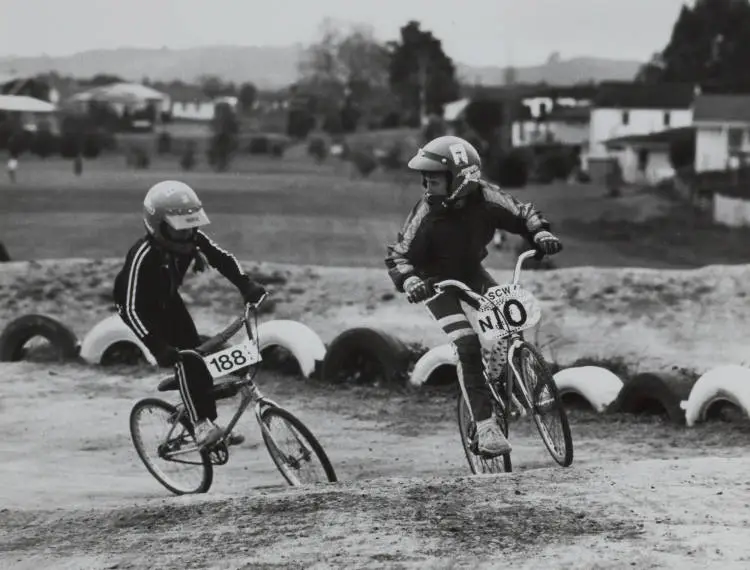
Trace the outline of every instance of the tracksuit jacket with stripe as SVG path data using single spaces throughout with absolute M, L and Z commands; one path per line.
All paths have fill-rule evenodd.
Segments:
M 182 254 L 167 252 L 156 244 L 152 237 L 147 235 L 137 241 L 129 250 L 122 268 L 115 278 L 113 296 L 121 317 L 148 349 L 154 354 L 158 354 L 165 349 L 167 343 L 154 323 L 169 317 L 169 308 L 178 296 L 177 292 L 191 263 L 196 258 L 196 253 Z M 250 280 L 234 256 L 219 246 L 201 230 L 196 233 L 197 250 L 203 254 L 210 265 L 215 268 L 231 282 L 241 290 Z

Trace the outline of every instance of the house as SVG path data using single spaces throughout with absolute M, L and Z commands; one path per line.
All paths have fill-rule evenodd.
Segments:
M 699 172 L 735 169 L 747 163 L 750 156 L 750 94 L 742 95 L 716 94 L 702 94 L 696 98 L 693 116 L 696 132 L 695 170 Z
M 679 83 L 651 84 L 616 81 L 607 81 L 600 84 L 591 108 L 588 158 L 584 162 L 584 169 L 588 170 L 592 180 L 602 181 L 615 159 L 623 166 L 627 159 L 623 154 L 627 150 L 609 150 L 606 142 L 616 138 L 634 135 L 645 135 L 660 131 L 692 125 L 693 112 L 692 107 L 697 88 L 691 84 Z
M 35 133 L 43 125 L 52 132 L 59 132 L 59 127 L 56 115 L 57 108 L 54 104 L 24 95 L 0 95 L 0 124 L 9 121 L 14 122 L 24 130 Z
M 81 112 L 88 112 L 92 104 L 104 104 L 113 109 L 118 116 L 128 121 L 130 128 L 151 130 L 156 123 L 171 109 L 171 98 L 166 94 L 141 84 L 121 82 L 100 86 L 75 94 L 66 101 L 66 107 Z
M 630 184 L 643 184 L 652 185 L 674 176 L 675 172 L 670 160 L 670 148 L 673 143 L 683 141 L 689 144 L 693 143 L 695 136 L 695 128 L 691 126 L 684 126 L 641 135 L 628 135 L 609 139 L 603 142 L 608 152 L 618 155 L 623 181 Z
M 575 104 L 568 106 L 554 106 L 548 112 L 544 106 L 537 117 L 533 115 L 534 110 L 524 106 L 528 113 L 524 113 L 513 122 L 511 138 L 514 147 L 558 142 L 567 145 L 574 145 L 583 148 L 588 147 L 590 110 L 586 105 Z
M 175 82 L 167 85 L 159 85 L 159 90 L 168 95 L 170 99 L 169 117 L 173 120 L 198 121 L 203 121 L 207 122 L 212 120 L 214 115 L 215 105 L 199 86 Z

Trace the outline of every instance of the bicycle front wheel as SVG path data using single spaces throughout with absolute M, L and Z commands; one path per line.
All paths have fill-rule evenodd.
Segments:
M 178 495 L 208 492 L 213 480 L 213 466 L 207 453 L 195 449 L 186 453 L 183 450 L 195 448 L 196 444 L 188 419 L 180 415 L 176 407 L 162 400 L 154 398 L 147 398 L 137 402 L 132 409 L 130 416 L 130 430 L 133 443 L 140 458 L 152 476 L 171 492 Z
M 280 407 L 270 406 L 263 410 L 261 414 L 261 420 L 264 425 L 261 429 L 264 442 L 274 463 L 288 483 L 292 486 L 321 482 L 336 482 L 337 478 L 335 472 L 327 455 L 316 438 L 306 426 L 295 416 L 290 412 Z
M 527 388 L 532 401 L 532 414 L 541 437 L 552 458 L 561 466 L 566 467 L 573 462 L 573 443 L 568 418 L 552 374 L 544 359 L 537 349 L 525 341 L 517 350 L 517 355 L 520 373 Z
M 474 474 L 483 473 L 493 473 L 512 472 L 512 467 L 510 453 L 497 457 L 485 457 L 477 453 L 476 429 L 468 407 L 462 393 L 458 393 L 458 411 L 457 409 L 459 431 L 463 448 L 472 473 Z M 501 415 L 496 415 L 497 420 L 503 432 L 507 438 L 508 432 L 507 425 L 504 419 Z

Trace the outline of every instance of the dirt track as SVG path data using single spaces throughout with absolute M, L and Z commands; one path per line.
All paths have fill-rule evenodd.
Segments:
M 127 414 L 135 400 L 154 393 L 146 369 L 122 369 L 117 375 L 78 365 L 58 366 L 53 374 L 45 364 L 2 364 L 0 431 L 5 435 L 0 470 L 0 568 L 218 568 L 299 567 L 438 568 L 461 567 L 584 568 L 705 568 L 712 564 L 739 569 L 750 560 L 747 532 L 750 459 L 740 459 L 748 429 L 708 426 L 687 430 L 648 419 L 636 421 L 577 412 L 572 418 L 577 458 L 570 469 L 555 468 L 530 424 L 514 425 L 515 474 L 469 478 L 455 427 L 453 394 L 395 394 L 372 388 L 337 390 L 287 377 L 260 379 L 262 389 L 298 414 L 317 433 L 334 461 L 341 483 L 308 489 L 291 489 L 283 485 L 260 440 L 257 428 L 247 417 L 241 425 L 247 440 L 217 472 L 214 485 L 207 495 L 175 498 L 157 484 L 138 461 L 127 434 Z
M 514 474 L 469 478 L 455 423 L 453 394 L 394 393 L 374 388 L 340 390 L 287 377 L 261 377 L 260 388 L 301 417 L 320 438 L 336 466 L 340 484 L 301 490 L 286 488 L 264 448 L 251 416 L 244 417 L 240 429 L 248 440 L 235 450 L 228 465 L 218 468 L 211 492 L 201 497 L 173 498 L 148 474 L 134 452 L 127 429 L 127 416 L 136 399 L 156 394 L 150 369 L 100 369 L 73 364 L 1 363 L 0 368 L 0 568 L 333 568 L 668 568 L 750 568 L 748 427 L 715 425 L 681 428 L 650 418 L 636 419 L 576 412 L 571 416 L 576 456 L 570 469 L 555 468 L 531 425 L 513 425 Z M 723 361 L 742 363 L 749 312 L 733 300 L 743 294 L 748 267 L 662 272 L 635 270 L 571 270 L 528 274 L 528 283 L 543 301 L 548 319 L 542 335 L 565 361 L 581 355 L 635 357 L 646 370 L 666 361 L 703 370 Z M 367 323 L 434 346 L 441 339 L 420 309 L 388 296 L 392 289 L 380 271 L 263 266 L 255 269 L 280 278 L 271 285 L 278 303 L 272 317 L 302 319 L 328 341 L 343 329 Z M 12 317 L 34 310 L 60 318 L 81 336 L 106 313 L 112 261 L 81 261 L 8 264 L 0 275 L 0 326 Z M 213 331 L 229 321 L 236 306 L 229 288 L 213 274 L 191 277 L 184 291 L 202 330 Z M 730 314 L 735 330 L 725 327 Z

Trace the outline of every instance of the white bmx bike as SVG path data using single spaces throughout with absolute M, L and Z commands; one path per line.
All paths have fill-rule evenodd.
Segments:
M 458 297 L 472 326 L 479 336 L 483 351 L 484 378 L 492 396 L 493 414 L 507 438 L 511 419 L 532 416 L 544 443 L 554 461 L 565 468 L 573 461 L 573 443 L 568 419 L 550 369 L 537 348 L 524 337 L 524 331 L 535 326 L 541 318 L 541 306 L 533 294 L 518 284 L 523 262 L 539 254 L 536 250 L 527 250 L 518 257 L 511 283 L 492 287 L 483 295 L 477 294 L 462 282 L 455 280 L 444 280 L 432 284 L 437 292 L 450 291 Z M 510 453 L 497 457 L 485 457 L 478 452 L 475 423 L 462 389 L 458 399 L 458 423 L 462 444 L 472 473 L 487 473 L 510 472 L 512 468 Z

